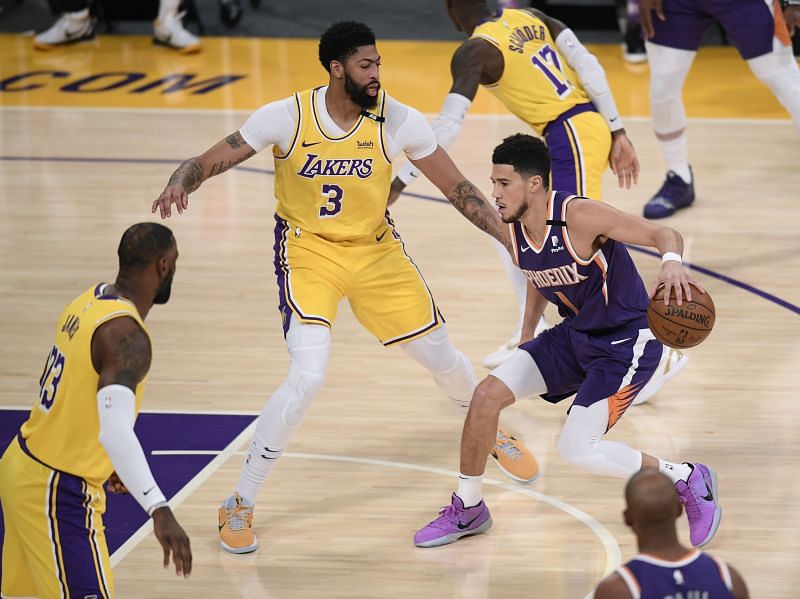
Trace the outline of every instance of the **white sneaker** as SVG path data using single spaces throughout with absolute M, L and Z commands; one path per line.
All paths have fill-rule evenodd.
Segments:
M 65 13 L 46 31 L 34 37 L 33 46 L 41 50 L 50 50 L 57 46 L 94 38 L 94 27 L 88 8 L 81 11 Z
M 688 357 L 679 350 L 664 346 L 661 359 L 655 372 L 633 401 L 632 405 L 637 405 L 646 402 L 662 388 L 666 383 L 683 369 L 688 362 Z
M 183 54 L 195 53 L 200 51 L 200 39 L 185 29 L 182 23 L 182 19 L 185 14 L 185 12 L 168 14 L 162 19 L 157 19 L 154 22 L 154 43 L 167 46 L 172 48 Z
M 518 347 L 520 343 L 521 334 L 521 330 L 517 330 L 515 334 L 504 344 L 492 353 L 484 357 L 481 364 L 488 369 L 494 369 L 511 357 Z M 542 331 L 551 327 L 543 317 L 541 317 L 535 329 L 534 337 L 538 336 Z

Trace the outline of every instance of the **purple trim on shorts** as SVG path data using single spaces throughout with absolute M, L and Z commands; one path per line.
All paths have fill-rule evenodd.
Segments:
M 579 104 L 572 107 L 557 117 L 545 126 L 543 130 L 543 136 L 546 138 L 549 132 L 554 125 L 559 124 L 579 114 L 592 111 L 597 112 L 595 106 L 590 102 L 588 103 Z
M 274 261 L 274 265 L 278 286 L 278 307 L 282 320 L 284 338 L 288 332 L 292 311 L 288 304 L 286 291 L 288 275 L 288 268 L 285 257 L 285 236 L 289 227 L 288 223 L 275 214 L 276 223 L 275 228 Z
M 54 496 L 56 493 L 56 489 L 52 482 L 58 476 L 55 471 L 50 476 L 49 486 L 50 487 L 47 499 L 47 511 L 50 528 L 50 533 L 51 541 L 55 549 L 55 557 L 57 576 L 62 591 L 62 596 L 68 596 L 67 589 L 68 589 L 65 578 L 65 569 L 61 560 L 58 554 L 59 549 L 63 549 L 57 541 L 56 526 L 56 516 L 53 509 L 54 503 Z
M 274 263 L 279 291 L 279 312 L 281 313 L 284 338 L 288 332 L 292 314 L 296 313 L 302 320 L 320 323 L 330 328 L 332 323 L 322 317 L 305 315 L 292 300 L 289 285 L 289 267 L 286 255 L 286 240 L 290 227 L 289 223 L 275 214 L 276 224 L 275 228 Z
M 109 589 L 95 567 L 95 560 L 99 567 L 102 563 L 97 544 L 96 534 L 91 524 L 89 506 L 92 497 L 87 493 L 87 484 L 83 479 L 63 473 L 59 477 L 56 493 L 55 517 L 63 560 L 66 581 L 70 596 L 81 597 L 94 595 L 110 599 Z

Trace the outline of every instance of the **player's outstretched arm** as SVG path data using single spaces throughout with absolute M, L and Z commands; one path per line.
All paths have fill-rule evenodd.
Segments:
M 652 298 L 660 286 L 665 285 L 664 300 L 667 305 L 674 287 L 678 306 L 682 304 L 683 299 L 692 300 L 690 283 L 704 293 L 703 287 L 693 278 L 682 264 L 683 240 L 679 232 L 669 227 L 663 226 L 634 215 L 620 211 L 607 204 L 586 199 L 573 199 L 568 205 L 566 218 L 569 225 L 570 234 L 573 244 L 584 244 L 584 256 L 593 252 L 590 247 L 597 240 L 604 243 L 606 239 L 612 239 L 619 242 L 655 248 L 662 256 L 662 267 L 648 294 Z
M 172 175 L 164 190 L 152 205 L 151 212 L 155 213 L 160 208 L 161 219 L 171 217 L 171 205 L 174 203 L 179 214 L 188 208 L 188 195 L 197 189 L 206 179 L 224 172 L 253 156 L 256 152 L 243 138 L 238 130 L 213 146 L 202 155 L 188 159 L 181 164 Z
M 487 77 L 491 80 L 495 70 L 497 80 L 502 75 L 503 65 L 502 54 L 487 42 L 479 39 L 471 39 L 460 46 L 453 55 L 451 63 L 452 86 L 432 126 L 438 144 L 446 150 L 450 148 L 460 133 L 466 115 L 476 94 L 482 79 L 486 82 Z M 407 185 L 412 183 L 421 173 L 410 163 L 404 163 L 392 183 L 387 205 L 393 205 Z
M 110 459 L 120 482 L 153 519 L 155 533 L 164 551 L 164 567 L 168 566 L 171 552 L 178 575 L 188 576 L 192 568 L 192 557 L 189 539 L 174 517 L 161 490 L 156 483 L 134 430 L 136 411 L 135 389 L 148 372 L 152 357 L 150 341 L 143 329 L 136 321 L 128 317 L 118 317 L 101 325 L 96 331 L 92 340 L 91 355 L 94 368 L 99 374 L 97 405 L 100 428 L 99 439 Z
M 510 235 L 507 225 L 503 223 L 498 213 L 489 203 L 481 192 L 469 181 L 462 174 L 445 151 L 440 146 L 433 153 L 421 159 L 413 161 L 414 165 L 446 196 L 452 205 L 477 227 L 495 238 L 510 252 L 512 251 Z
M 548 302 L 547 300 L 529 281 L 527 285 L 525 311 L 523 317 L 523 322 L 520 340 L 521 343 L 534 339 L 536 327 L 540 319 L 543 315 Z
M 627 599 L 631 598 L 631 593 L 621 576 L 615 572 L 606 577 L 597 587 L 593 595 L 593 599 Z

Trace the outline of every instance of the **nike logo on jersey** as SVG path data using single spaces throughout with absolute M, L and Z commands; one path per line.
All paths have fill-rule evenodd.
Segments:
M 389 229 L 387 228 L 380 236 L 376 235 L 376 242 L 380 242 L 382 240 L 386 233 Z
M 313 142 L 309 143 L 305 141 L 304 141 L 301 143 L 302 147 L 309 147 L 320 144 L 322 142 Z
M 521 247 L 521 252 L 524 253 L 532 248 L 529 246 L 523 246 L 525 247 Z
M 623 343 L 633 338 L 626 338 L 624 339 L 612 341 L 610 343 L 611 345 L 615 345 Z
M 457 522 L 457 526 L 459 530 L 463 530 L 466 529 L 474 523 L 480 516 L 480 514 L 474 518 L 473 519 L 466 523 L 462 523 L 461 521 Z

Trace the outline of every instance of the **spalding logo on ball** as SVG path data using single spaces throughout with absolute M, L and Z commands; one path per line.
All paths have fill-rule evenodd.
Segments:
M 692 300 L 688 301 L 684 298 L 679 307 L 676 302 L 675 290 L 673 287 L 669 305 L 665 305 L 663 297 L 664 291 L 663 284 L 658 290 L 648 306 L 647 316 L 649 326 L 655 337 L 665 345 L 679 350 L 696 346 L 707 338 L 715 324 L 715 307 L 712 299 L 708 293 L 703 293 L 695 286 L 690 284 L 692 291 Z

